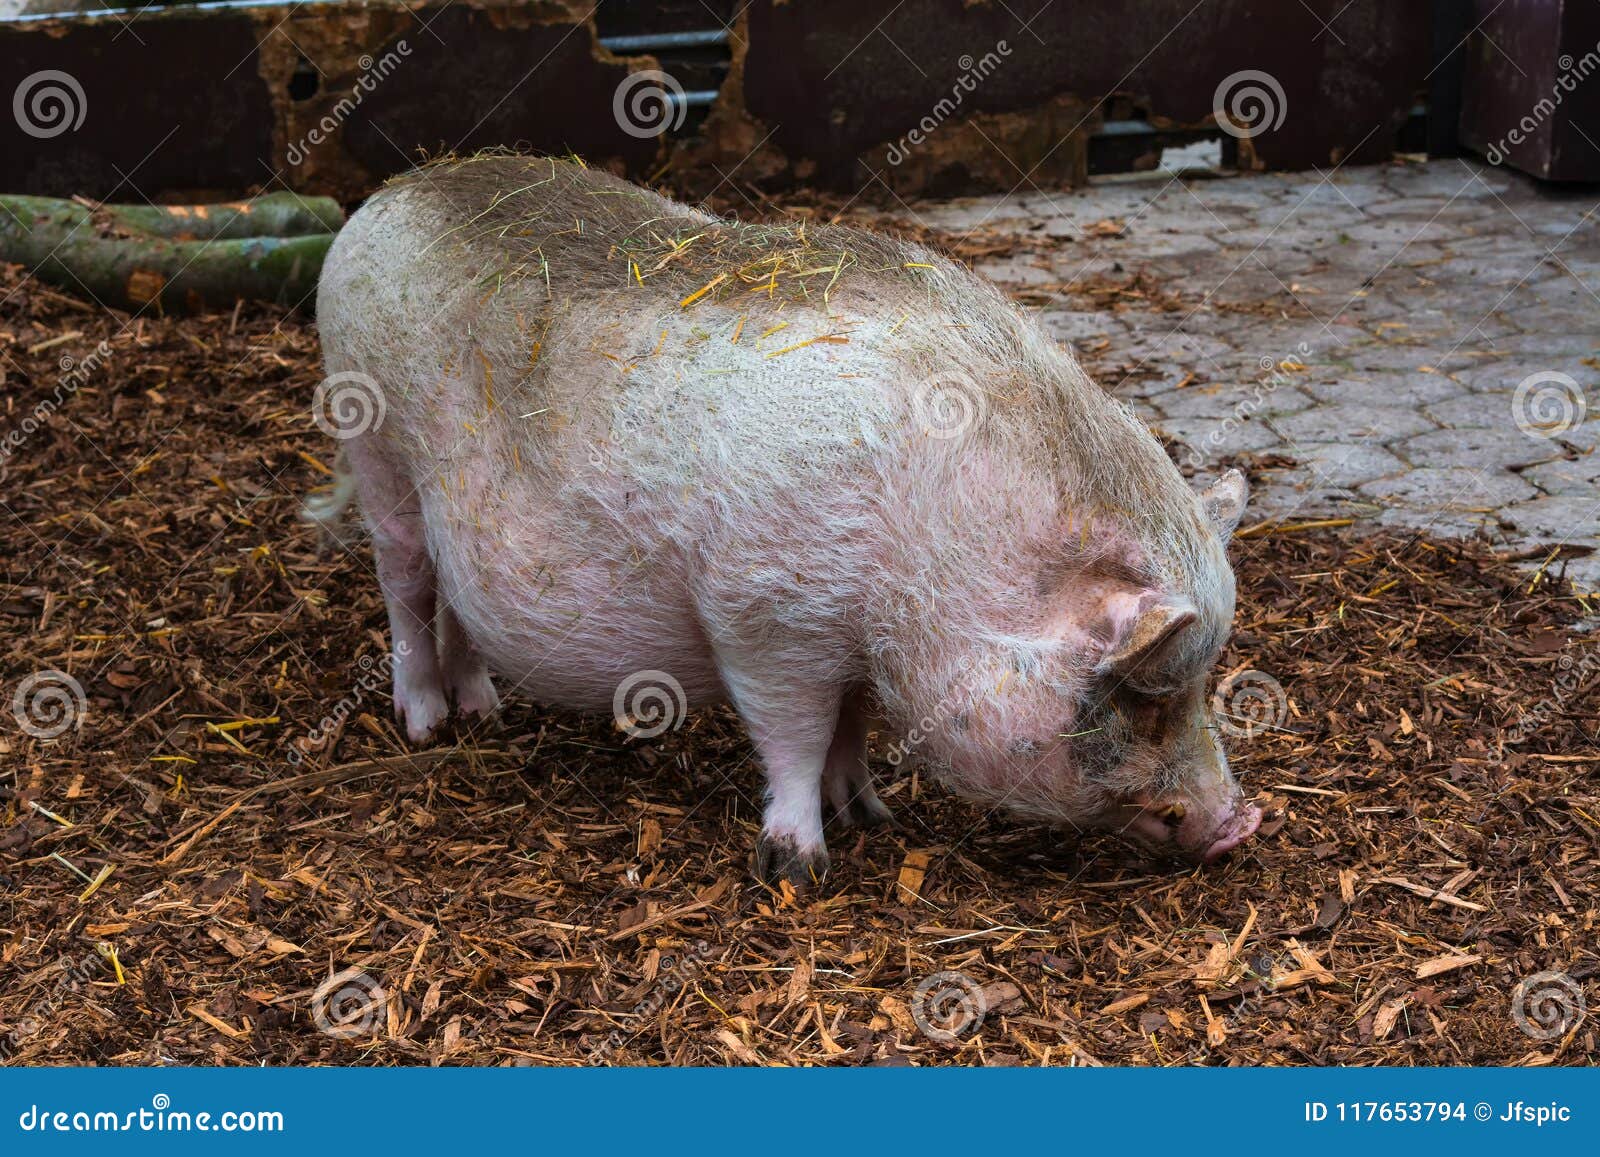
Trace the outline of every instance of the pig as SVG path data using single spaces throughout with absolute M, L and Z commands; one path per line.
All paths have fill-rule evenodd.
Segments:
M 1145 425 L 994 287 L 925 245 L 831 224 L 744 224 L 716 217 L 570 160 L 498 154 L 429 165 L 380 189 L 337 235 L 322 272 L 316 309 L 327 369 L 317 421 L 341 440 L 345 478 L 310 516 L 332 526 L 347 495 L 360 501 L 395 646 L 393 711 L 411 742 L 425 742 L 450 711 L 482 717 L 498 707 L 496 684 L 546 705 L 615 714 L 622 725 L 656 734 L 699 705 L 729 701 L 747 729 L 767 787 L 755 868 L 764 881 L 810 885 L 828 869 L 824 821 L 867 826 L 891 820 L 866 763 L 869 730 L 884 728 L 954 792 L 1062 830 L 1109 829 L 1194 861 L 1212 861 L 1250 837 L 1261 820 L 1232 775 L 1212 721 L 1206 684 L 1231 627 L 1236 588 L 1225 550 L 1247 501 L 1244 477 L 1232 470 L 1202 492 L 1191 488 Z

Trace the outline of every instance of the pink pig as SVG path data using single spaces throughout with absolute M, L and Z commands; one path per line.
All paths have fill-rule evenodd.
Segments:
M 730 700 L 748 728 L 768 785 L 758 870 L 804 884 L 826 871 L 825 809 L 843 824 L 887 821 L 865 760 L 868 728 L 886 726 L 954 791 L 1055 825 L 1119 830 L 1155 847 L 1210 861 L 1252 835 L 1261 815 L 1245 802 L 1214 733 L 1205 689 L 1234 615 L 1234 581 L 1225 550 L 1247 496 L 1237 471 L 1196 495 L 1140 421 L 993 287 L 925 247 L 843 227 L 733 224 L 572 162 L 492 155 L 425 168 L 379 191 L 339 234 L 323 270 L 317 308 L 329 377 L 319 390 L 318 422 L 342 439 L 351 479 L 311 513 L 328 524 L 353 488 L 370 530 L 396 652 L 393 708 L 412 742 L 424 741 L 450 710 L 483 715 L 498 705 L 491 670 L 513 691 L 547 704 L 615 713 L 624 724 L 659 733 L 695 705 Z

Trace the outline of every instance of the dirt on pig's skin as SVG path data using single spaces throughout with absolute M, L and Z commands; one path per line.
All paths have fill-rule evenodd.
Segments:
M 991 816 L 925 784 L 909 762 L 875 767 L 900 826 L 840 841 L 826 887 L 804 899 L 759 888 L 748 875 L 760 783 L 746 739 L 725 711 L 700 712 L 653 741 L 629 740 L 608 720 L 549 713 L 514 697 L 499 722 L 413 753 L 396 737 L 378 668 L 386 648 L 383 608 L 365 554 L 323 553 L 294 515 L 325 445 L 307 412 L 319 375 L 314 330 L 300 319 L 247 306 L 237 316 L 117 321 L 10 272 L 0 277 L 5 396 L 0 554 L 4 702 L 32 675 L 60 669 L 82 687 L 82 706 L 56 738 L 40 740 L 0 713 L 0 1053 L 12 1063 L 660 1064 L 1577 1064 L 1596 1056 L 1594 1020 L 1549 1038 L 1523 1029 L 1512 1013 L 1519 984 L 1555 972 L 1591 1005 L 1599 996 L 1594 642 L 1573 627 L 1582 608 L 1549 571 L 1536 583 L 1481 545 L 1314 534 L 1255 534 L 1234 544 L 1241 612 L 1220 672 L 1265 705 L 1267 728 L 1228 741 L 1237 770 L 1269 814 L 1261 834 L 1223 862 L 1204 869 L 1158 870 L 1110 837 L 1083 841 Z M 328 745 L 291 766 L 291 741 L 321 727 Z M 1545 719 L 1510 749 L 1500 744 L 1522 718 Z

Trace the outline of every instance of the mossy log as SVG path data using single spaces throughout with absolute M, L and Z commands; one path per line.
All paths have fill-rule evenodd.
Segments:
M 109 307 L 136 310 L 155 304 L 165 313 L 197 312 L 207 307 L 228 307 L 238 299 L 261 300 L 310 309 L 323 260 L 335 234 L 328 233 L 298 237 L 253 237 L 206 241 L 177 241 L 165 238 L 101 238 L 78 235 L 44 247 L 34 234 L 18 245 L 16 221 L 0 220 L 0 259 L 21 262 L 46 282 Z
M 240 298 L 309 307 L 324 258 L 335 234 L 324 227 L 343 223 L 335 203 L 318 208 L 313 201 L 277 195 L 254 202 L 248 210 L 238 205 L 191 207 L 210 235 L 200 239 L 157 234 L 181 218 L 168 210 L 146 206 L 105 206 L 91 212 L 78 204 L 46 198 L 0 196 L 0 261 L 21 263 L 45 281 L 111 308 L 138 309 L 150 306 L 172 313 L 230 306 Z M 303 230 L 302 235 L 255 235 L 249 231 L 266 229 L 271 227 Z M 150 222 L 152 231 L 137 227 Z M 274 203 L 263 213 L 263 202 Z
M 336 232 L 345 222 L 339 203 L 328 197 L 303 197 L 284 191 L 248 200 L 204 205 L 103 204 L 92 209 L 76 201 L 26 195 L 0 195 L 0 211 L 34 224 L 33 228 L 54 229 L 63 234 L 75 230 L 89 230 L 101 236 L 151 235 L 183 240 L 206 240 L 249 237 L 284 237 Z

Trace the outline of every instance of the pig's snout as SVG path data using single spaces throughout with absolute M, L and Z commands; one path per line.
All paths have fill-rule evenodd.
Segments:
M 1211 863 L 1231 851 L 1253 835 L 1260 826 L 1262 815 L 1259 808 L 1242 802 L 1215 832 L 1211 841 L 1200 857 L 1202 863 Z
M 1139 809 L 1127 826 L 1127 832 L 1158 850 L 1173 852 L 1200 863 L 1213 863 L 1243 843 L 1259 828 L 1262 817 L 1260 810 L 1240 797 L 1231 798 L 1220 808 L 1208 807 L 1189 799 L 1168 797 L 1134 804 Z

